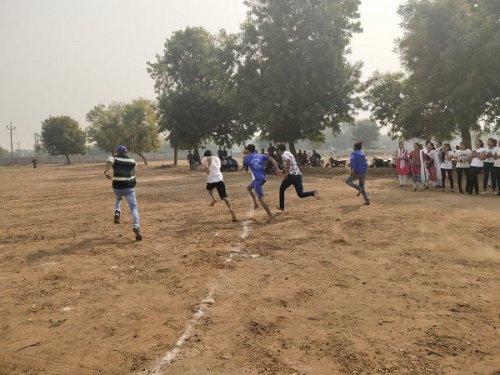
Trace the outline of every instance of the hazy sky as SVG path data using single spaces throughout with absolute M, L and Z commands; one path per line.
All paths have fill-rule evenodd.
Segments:
M 224 28 L 230 32 L 236 32 L 244 19 L 247 9 L 241 0 L 0 0 L 0 146 L 10 150 L 9 132 L 5 127 L 12 121 L 16 129 L 14 135 L 15 149 L 19 140 L 21 149 L 31 149 L 33 145 L 33 133 L 40 132 L 41 121 L 52 115 L 68 115 L 78 120 L 81 126 L 86 127 L 85 114 L 97 103 L 109 104 L 114 101 L 128 101 L 139 96 L 154 99 L 153 82 L 146 71 L 146 62 L 154 59 L 156 54 L 162 52 L 164 41 L 175 31 L 190 26 L 202 26 L 212 32 Z M 401 35 L 396 9 L 403 0 L 362 0 L 361 19 L 364 31 L 352 40 L 352 60 L 364 61 L 363 75 L 367 78 L 373 71 L 399 70 L 399 61 L 393 51 L 395 38 Z

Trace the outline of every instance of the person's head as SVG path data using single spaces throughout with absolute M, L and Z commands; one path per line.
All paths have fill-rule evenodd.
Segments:
M 426 148 L 428 151 L 435 150 L 435 147 L 433 143 L 432 142 L 428 142 L 426 145 Z
M 362 148 L 363 142 L 358 142 L 354 144 L 354 151 L 362 150 Z
M 283 154 L 286 150 L 286 148 L 285 144 L 278 144 L 277 146 L 277 150 L 279 154 L 279 155 L 283 155 Z
M 476 139 L 475 144 L 476 148 L 480 148 L 484 147 L 484 142 L 480 139 Z
M 225 147 L 224 145 L 223 150 L 226 150 L 226 146 Z
M 247 149 L 249 153 L 255 153 L 256 150 L 254 145 L 252 144 L 250 144 L 246 146 Z
M 270 145 L 268 146 L 273 147 L 273 144 L 271 143 L 268 144 Z
M 400 142 L 399 143 L 399 148 L 402 149 L 404 148 L 404 142 L 402 141 Z
M 414 150 L 420 150 L 420 146 L 419 143 L 414 143 L 413 148 L 414 146 Z
M 456 147 L 456 150 L 459 150 L 460 148 L 460 146 L 458 144 Z
M 125 154 L 127 151 L 127 149 L 125 145 L 118 145 L 117 147 L 116 145 L 115 152 L 118 154 Z
M 190 151 L 189 149 L 188 154 L 191 154 L 191 150 Z
M 497 146 L 497 142 L 494 138 L 490 138 L 487 140 L 487 144 L 489 148 L 492 148 Z
M 466 150 L 466 143 L 464 142 L 460 142 L 460 144 L 459 149 L 462 150 Z
M 265 149 L 263 147 L 261 150 L 262 155 L 263 154 L 265 153 Z
M 440 148 L 444 145 L 443 144 L 441 141 L 437 141 L 437 147 Z
M 208 157 L 212 156 L 212 152 L 209 150 L 205 150 L 204 155 L 204 157 Z
M 451 145 L 449 143 L 445 143 L 444 145 L 443 143 L 443 150 L 446 151 L 451 151 Z

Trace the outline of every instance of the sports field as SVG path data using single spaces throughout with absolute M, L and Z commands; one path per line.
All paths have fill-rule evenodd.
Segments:
M 491 196 L 471 197 L 439 192 L 415 192 L 399 188 L 394 175 L 369 173 L 367 183 L 372 205 L 367 207 L 343 181 L 346 174 L 305 171 L 304 189 L 318 189 L 322 199 L 297 199 L 292 188 L 287 191 L 287 212 L 267 226 L 264 210 L 254 210 L 245 188 L 250 176 L 239 172 L 225 174 L 227 190 L 240 221 L 232 224 L 223 202 L 212 208 L 205 190 L 205 172 L 189 172 L 186 167 L 166 168 L 139 166 L 137 192 L 144 241 L 134 240 L 128 207 L 124 206 L 121 225 L 113 224 L 113 195 L 109 181 L 104 178 L 102 164 L 0 170 L 2 213 L 0 237 L 0 374 L 306 374 L 500 374 L 500 198 Z M 277 206 L 279 179 L 271 176 L 264 189 L 271 208 Z

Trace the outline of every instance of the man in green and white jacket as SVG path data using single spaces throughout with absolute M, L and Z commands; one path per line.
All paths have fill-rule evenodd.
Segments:
M 127 155 L 127 149 L 124 145 L 120 145 L 115 148 L 116 155 L 112 156 L 108 158 L 104 173 L 107 178 L 113 181 L 112 184 L 113 190 L 115 194 L 115 203 L 114 224 L 120 224 L 121 208 L 121 202 L 123 197 L 126 197 L 133 219 L 133 229 L 137 241 L 143 240 L 140 229 L 140 223 L 135 192 L 136 179 L 135 174 L 136 161 Z

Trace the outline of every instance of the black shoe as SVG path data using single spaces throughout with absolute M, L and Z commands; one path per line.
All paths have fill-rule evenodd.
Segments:
M 116 224 L 120 224 L 120 211 L 115 211 L 114 218 L 114 223 Z
M 137 241 L 141 241 L 142 240 L 142 236 L 140 232 L 140 229 L 136 227 L 134 227 L 133 230 L 134 234 L 135 232 L 136 238 Z

